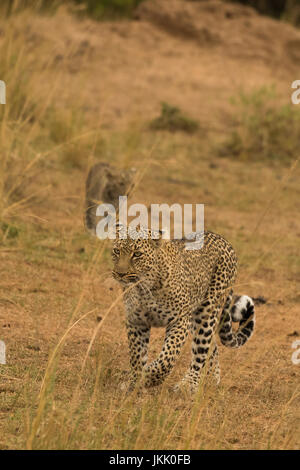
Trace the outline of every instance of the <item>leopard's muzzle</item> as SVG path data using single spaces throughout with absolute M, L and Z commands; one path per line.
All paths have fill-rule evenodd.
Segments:
M 114 271 L 112 271 L 112 274 L 116 281 L 117 280 L 118 282 L 127 283 L 133 283 L 137 282 L 139 278 L 138 277 L 135 273 L 125 273 Z

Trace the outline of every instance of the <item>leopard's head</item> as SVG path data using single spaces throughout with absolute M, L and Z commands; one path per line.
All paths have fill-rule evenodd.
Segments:
M 117 235 L 112 248 L 112 258 L 114 264 L 112 274 L 115 279 L 124 285 L 141 281 L 147 279 L 149 280 L 154 277 L 159 273 L 159 268 L 160 250 L 162 246 L 162 239 L 161 232 L 155 234 L 150 230 L 143 230 L 138 237 L 128 229 L 126 230 L 118 230 Z

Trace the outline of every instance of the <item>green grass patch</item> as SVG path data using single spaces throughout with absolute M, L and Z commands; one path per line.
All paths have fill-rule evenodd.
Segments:
M 248 94 L 241 92 L 237 98 L 232 99 L 235 111 L 233 117 L 235 123 L 235 127 L 232 131 L 229 136 L 218 150 L 219 156 L 228 156 L 247 161 L 257 161 L 264 160 L 273 162 L 277 161 L 287 163 L 291 162 L 298 157 L 300 142 L 300 110 L 291 104 L 282 106 L 278 106 L 277 101 L 277 95 L 274 87 L 263 87 Z
M 0 222 L 0 228 L 2 232 L 4 239 L 12 239 L 18 237 L 19 233 L 19 230 L 15 225 L 9 224 L 5 222 Z
M 84 8 L 87 15 L 93 19 L 98 20 L 113 19 L 128 18 L 132 16 L 134 10 L 142 0 L 76 0 L 76 2 Z
M 160 116 L 154 119 L 150 123 L 150 128 L 153 130 L 166 130 L 171 132 L 182 131 L 188 133 L 194 133 L 199 129 L 199 125 L 197 121 L 187 116 L 177 107 L 171 105 L 165 102 L 161 102 L 161 112 Z

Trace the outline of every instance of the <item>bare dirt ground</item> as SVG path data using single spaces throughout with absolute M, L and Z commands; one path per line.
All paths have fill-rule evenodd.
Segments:
M 51 83 L 53 103 L 62 114 L 78 106 L 83 111 L 87 129 L 99 128 L 105 142 L 103 155 L 98 149 L 92 159 L 105 159 L 123 166 L 132 165 L 146 170 L 131 202 L 205 203 L 205 228 L 224 234 L 236 248 L 240 261 L 236 292 L 264 298 L 268 301 L 257 306 L 256 334 L 245 347 L 237 351 L 220 348 L 222 381 L 219 388 L 209 387 L 193 406 L 187 397 L 175 397 L 168 388 L 182 376 L 189 359 L 189 343 L 167 383 L 158 390 L 128 399 L 119 388 L 129 364 L 122 301 L 106 312 L 121 292 L 110 276 L 109 248 L 105 248 L 95 264 L 93 256 L 102 246 L 100 242 L 89 238 L 83 228 L 84 182 L 92 155 L 82 155 L 81 168 L 63 167 L 54 148 L 46 157 L 36 180 L 36 186 L 49 186 L 46 196 L 31 204 L 31 210 L 37 218 L 20 222 L 20 235 L 12 240 L 4 239 L 0 248 L 0 337 L 7 345 L 7 365 L 0 368 L 0 448 L 94 448 L 241 449 L 298 448 L 300 444 L 299 421 L 299 366 L 292 363 L 292 342 L 299 337 L 300 276 L 299 165 L 290 170 L 287 166 L 219 158 L 211 152 L 211 141 L 219 142 L 230 129 L 231 95 L 275 83 L 280 103 L 290 103 L 291 82 L 296 80 L 300 53 L 300 32 L 291 26 L 258 15 L 251 9 L 215 2 L 147 1 L 137 11 L 136 20 L 98 23 L 91 20 L 79 20 L 62 10 L 52 17 L 40 16 L 30 12 L 9 20 L 14 33 L 26 46 L 23 53 L 34 59 L 31 71 L 36 76 L 34 92 L 46 100 Z M 152 133 L 146 127 L 147 122 L 159 113 L 161 100 L 177 105 L 199 121 L 201 130 L 195 135 Z M 50 355 L 72 320 L 87 314 L 68 334 L 56 364 L 56 380 L 51 381 L 41 405 L 38 395 Z M 158 353 L 163 333 L 157 329 L 151 337 L 151 357 Z M 91 338 L 98 324 L 99 330 L 83 371 L 81 367 Z M 8 27 L 3 23 L 0 27 L 4 38 Z

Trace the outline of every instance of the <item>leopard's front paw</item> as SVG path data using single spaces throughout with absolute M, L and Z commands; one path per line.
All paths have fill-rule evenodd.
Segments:
M 147 388 L 148 388 L 160 385 L 163 382 L 164 378 L 160 373 L 158 369 L 155 367 L 155 363 L 152 363 L 147 366 L 144 367 L 142 375 L 142 379 L 143 385 Z
M 135 390 L 136 386 L 136 382 L 135 382 L 128 380 L 129 381 L 122 382 L 120 385 L 120 390 L 127 395 L 131 393 Z
M 141 386 L 141 374 L 131 371 L 132 372 L 127 372 L 126 377 L 124 377 L 125 380 L 121 383 L 120 388 L 123 392 L 130 393 L 134 391 L 140 384 Z
M 183 379 L 174 386 L 173 385 L 172 391 L 176 393 L 182 393 L 191 395 L 196 393 L 199 387 L 199 383 L 198 382 L 194 382 L 185 378 L 183 378 Z

